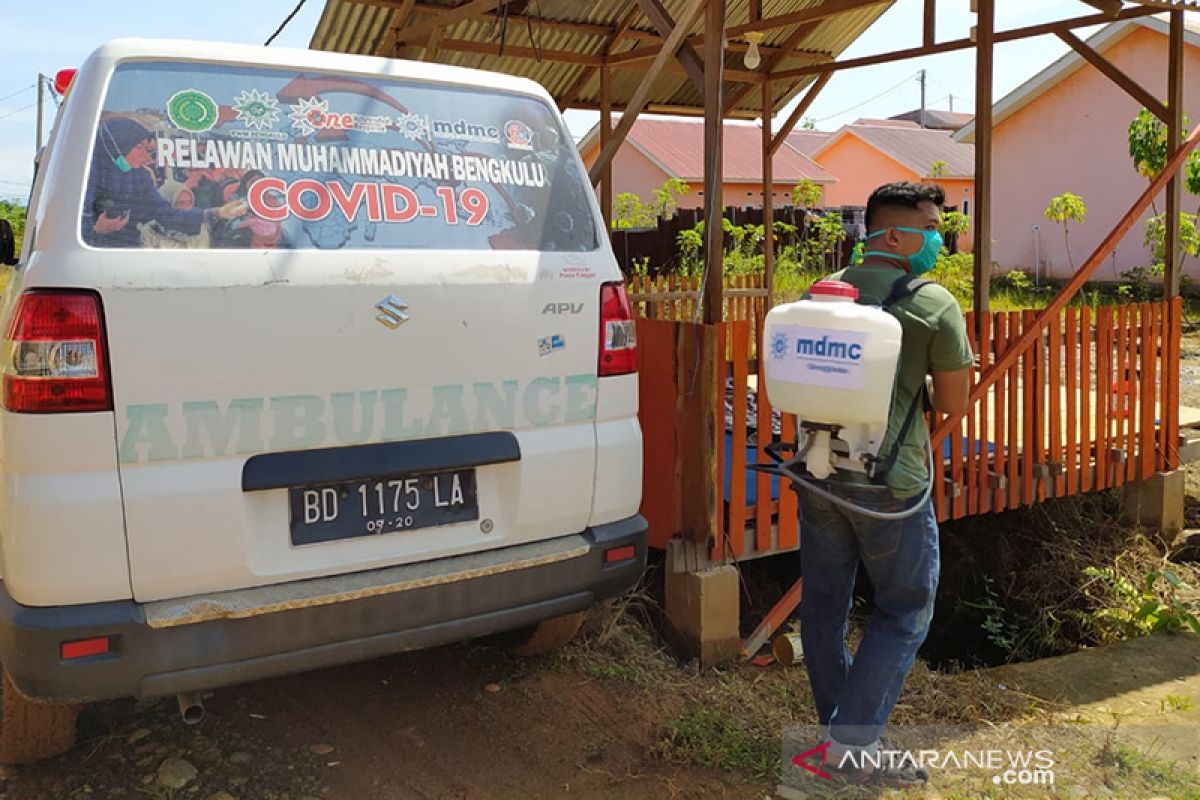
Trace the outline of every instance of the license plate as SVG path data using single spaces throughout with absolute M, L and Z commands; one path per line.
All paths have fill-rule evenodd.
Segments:
M 289 489 L 291 541 L 294 546 L 439 526 L 474 520 L 479 518 L 475 469 L 371 479 Z

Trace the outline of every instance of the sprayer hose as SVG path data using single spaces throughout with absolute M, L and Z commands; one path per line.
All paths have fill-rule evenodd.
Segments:
M 933 462 L 931 442 L 927 441 L 925 446 L 927 457 L 927 462 L 930 466 L 928 482 L 919 502 L 907 509 L 897 512 L 884 512 L 874 510 L 837 496 L 802 477 L 791 469 L 790 465 L 799 462 L 799 455 L 789 463 L 780 463 L 778 470 L 796 483 L 804 487 L 818 496 L 838 506 L 874 519 L 885 521 L 897 521 L 907 519 L 915 515 L 928 501 L 931 496 L 934 477 L 932 468 Z M 857 489 L 876 487 L 866 487 L 845 483 Z M 877 487 L 883 490 L 887 487 Z

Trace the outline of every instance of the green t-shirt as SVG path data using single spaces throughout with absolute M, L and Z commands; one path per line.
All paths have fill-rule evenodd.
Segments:
M 954 297 L 942 285 L 930 284 L 893 305 L 891 311 L 899 320 L 903 329 L 899 368 L 891 405 L 887 432 L 879 454 L 884 457 L 889 453 L 918 391 L 924 386 L 926 375 L 932 372 L 952 372 L 971 366 L 973 358 L 963 315 Z M 924 451 L 930 436 L 926 427 L 918 418 L 910 427 L 899 451 L 896 462 L 888 474 L 887 483 L 894 496 L 903 499 L 915 496 L 923 491 L 929 478 Z M 859 302 L 881 304 L 888 297 L 896 280 L 905 273 L 888 266 L 857 265 L 828 277 L 844 281 L 859 289 Z

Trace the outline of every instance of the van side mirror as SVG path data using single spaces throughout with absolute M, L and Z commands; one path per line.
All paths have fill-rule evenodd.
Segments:
M 0 265 L 8 266 L 15 265 L 17 261 L 15 237 L 13 229 L 11 224 L 8 220 L 0 218 Z

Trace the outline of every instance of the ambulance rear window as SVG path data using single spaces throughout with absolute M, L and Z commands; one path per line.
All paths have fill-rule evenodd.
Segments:
M 172 62 L 135 62 L 119 66 L 111 79 L 94 142 L 81 225 L 82 240 L 98 248 L 421 249 L 591 251 L 599 245 L 590 204 L 591 191 L 576 164 L 573 144 L 555 112 L 541 100 L 524 95 L 391 79 L 264 68 Z

